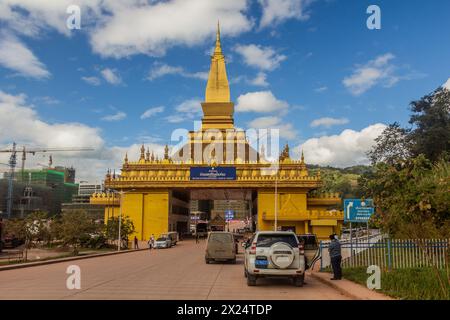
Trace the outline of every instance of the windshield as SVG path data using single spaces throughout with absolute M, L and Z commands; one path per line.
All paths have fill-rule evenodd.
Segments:
M 232 242 L 232 236 L 231 234 L 223 233 L 214 233 L 210 235 L 209 241 L 211 242 L 228 243 Z
M 165 241 L 168 239 L 166 238 L 159 238 L 155 241 Z
M 298 245 L 297 240 L 295 235 L 289 234 L 259 234 L 257 240 L 257 247 L 269 247 L 278 242 L 282 242 L 287 243 L 293 247 L 297 247 Z

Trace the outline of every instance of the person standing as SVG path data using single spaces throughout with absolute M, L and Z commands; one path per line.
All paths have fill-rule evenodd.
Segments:
M 152 248 L 152 244 L 151 237 L 150 237 L 147 243 L 149 248 L 150 251 Z
M 341 263 L 342 259 L 341 250 L 341 245 L 335 234 L 333 234 L 329 236 L 329 237 L 331 241 L 328 249 L 331 261 L 331 263 L 333 271 L 333 278 L 330 279 L 332 280 L 341 280 L 342 276 Z
M 139 249 L 138 242 L 138 240 L 136 236 L 134 238 L 134 247 L 135 249 Z
M 195 236 L 196 240 L 196 243 L 199 243 L 199 236 L 197 231 Z

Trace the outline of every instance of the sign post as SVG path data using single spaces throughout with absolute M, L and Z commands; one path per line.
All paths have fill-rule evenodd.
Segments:
M 368 231 L 368 222 L 371 217 L 374 213 L 373 199 L 344 199 L 344 222 L 350 222 L 350 238 L 351 256 L 353 256 L 353 237 L 352 222 L 363 223 L 365 222 L 367 225 L 367 233 Z M 369 233 L 367 236 L 369 241 Z
M 230 227 L 229 222 L 234 219 L 234 211 L 232 210 L 228 210 L 226 211 L 225 212 L 225 219 L 227 223 L 228 231 L 230 231 Z

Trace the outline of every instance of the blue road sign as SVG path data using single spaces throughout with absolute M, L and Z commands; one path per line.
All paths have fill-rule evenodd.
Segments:
M 225 211 L 225 220 L 228 221 L 233 220 L 234 218 L 234 211 L 232 210 L 229 210 Z
M 364 201 L 360 199 L 344 199 L 344 221 L 349 222 L 367 222 L 374 213 L 373 199 L 365 199 Z

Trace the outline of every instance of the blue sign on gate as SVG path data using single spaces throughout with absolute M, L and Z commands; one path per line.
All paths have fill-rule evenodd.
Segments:
M 225 211 L 225 220 L 228 221 L 233 220 L 234 218 L 234 211 L 232 210 L 229 210 Z
M 190 180 L 236 180 L 236 167 L 190 167 Z
M 364 223 L 368 222 L 370 218 L 374 213 L 373 199 L 364 199 L 366 200 L 358 199 L 344 199 L 344 221 L 349 222 L 364 222 Z

